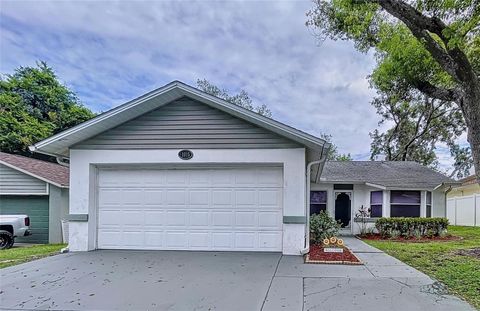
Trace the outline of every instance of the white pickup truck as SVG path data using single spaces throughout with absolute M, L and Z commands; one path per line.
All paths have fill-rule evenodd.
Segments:
M 15 238 L 18 237 L 31 235 L 30 228 L 30 218 L 26 215 L 0 215 L 0 249 L 5 249 L 10 248 L 13 246 Z

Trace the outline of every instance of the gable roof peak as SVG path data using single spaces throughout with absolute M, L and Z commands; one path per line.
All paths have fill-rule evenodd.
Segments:
M 54 156 L 69 157 L 69 148 L 78 143 L 108 130 L 116 126 L 169 103 L 184 96 L 190 97 L 214 108 L 221 110 L 234 116 L 276 133 L 311 149 L 321 151 L 330 147 L 329 143 L 322 139 L 306 133 L 299 130 L 236 105 L 202 91 L 177 80 L 170 82 L 170 83 L 99 115 L 92 119 L 52 136 L 29 147 L 31 151 L 37 152 Z

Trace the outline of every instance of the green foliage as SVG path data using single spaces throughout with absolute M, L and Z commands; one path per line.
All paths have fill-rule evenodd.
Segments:
M 441 142 L 448 147 L 452 156 L 455 160 L 454 167 L 450 174 L 459 178 L 467 176 L 473 164 L 469 147 L 459 145 L 458 140 L 466 128 L 464 119 L 460 110 L 454 103 L 430 99 L 420 94 L 404 94 L 405 96 L 394 96 L 392 88 L 387 94 L 381 93 L 372 103 L 381 117 L 380 125 L 391 124 L 391 127 L 381 132 L 377 129 L 370 133 L 372 139 L 371 146 L 371 158 L 381 154 L 385 155 L 387 161 L 414 161 L 438 170 L 438 163 L 437 147 Z
M 54 255 L 59 254 L 60 250 L 66 246 L 66 244 L 37 244 L 37 245 L 22 247 L 15 247 L 7 249 L 0 251 L 0 269 L 10 266 L 16 265 L 30 261 L 39 259 L 45 257 Z
M 346 154 L 341 153 L 338 151 L 338 147 L 332 142 L 332 136 L 328 134 L 323 133 L 318 136 L 331 144 L 327 157 L 327 160 L 334 161 L 351 161 L 353 160 L 350 153 Z
M 375 227 L 382 236 L 388 238 L 395 238 L 399 236 L 410 238 L 441 236 L 446 234 L 448 226 L 448 219 L 444 218 L 425 218 L 415 217 L 413 218 L 380 218 L 375 222 Z
M 92 118 L 94 114 L 87 108 L 81 105 L 78 99 L 73 92 L 59 82 L 55 72 L 44 62 L 39 62 L 36 67 L 20 67 L 11 75 L 6 75 L 0 78 L 0 149 L 6 152 L 28 154 L 28 146 L 61 131 Z
M 320 211 L 320 213 L 312 215 L 310 218 L 310 239 L 314 244 L 321 243 L 325 239 L 338 235 L 341 225 L 331 217 L 330 217 L 326 211 Z
M 329 38 L 335 40 L 351 40 L 362 53 L 373 49 L 377 64 L 369 78 L 371 86 L 376 89 L 378 95 L 372 103 L 381 117 L 380 126 L 391 125 L 386 131 L 372 131 L 372 158 L 381 153 L 386 155 L 388 160 L 412 160 L 436 168 L 438 163 L 436 148 L 439 143 L 446 144 L 455 160 L 453 175 L 464 177 L 473 165 L 471 148 L 460 146 L 457 142 L 469 123 L 471 135 L 479 135 L 472 127 L 478 118 L 478 105 L 476 101 L 468 102 L 468 98 L 477 98 L 475 83 L 470 77 L 470 69 L 478 78 L 480 74 L 480 12 L 477 2 L 470 0 L 435 1 L 425 0 L 387 1 L 364 0 L 314 0 L 314 8 L 309 12 L 307 25 L 314 29 L 322 39 Z M 413 11 L 406 9 L 404 5 L 409 6 Z M 463 120 L 468 117 L 470 122 Z
M 258 106 L 254 106 L 252 100 L 249 95 L 245 90 L 241 90 L 240 93 L 234 95 L 230 95 L 227 90 L 219 88 L 219 87 L 214 85 L 204 78 L 203 80 L 197 79 L 197 87 L 203 91 L 209 94 L 223 99 L 231 103 L 239 106 L 248 110 L 253 111 L 267 117 L 271 118 L 272 114 L 269 108 L 265 104 Z

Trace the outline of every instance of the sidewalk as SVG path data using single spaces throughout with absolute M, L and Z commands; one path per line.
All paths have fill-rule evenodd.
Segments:
M 444 286 L 417 270 L 354 237 L 342 237 L 346 245 L 364 264 L 359 266 L 351 265 L 305 264 L 301 256 L 283 256 L 279 264 L 264 306 L 263 311 L 284 310 L 306 310 L 339 311 L 348 310 L 365 311 L 378 310 L 401 311 L 471 311 L 476 310 L 463 300 L 447 293 Z

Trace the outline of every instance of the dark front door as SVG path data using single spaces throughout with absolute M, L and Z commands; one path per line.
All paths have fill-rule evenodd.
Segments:
M 341 192 L 336 194 L 335 205 L 335 219 L 340 222 L 342 227 L 346 227 L 349 225 L 351 218 L 351 202 L 350 195 L 344 192 Z

